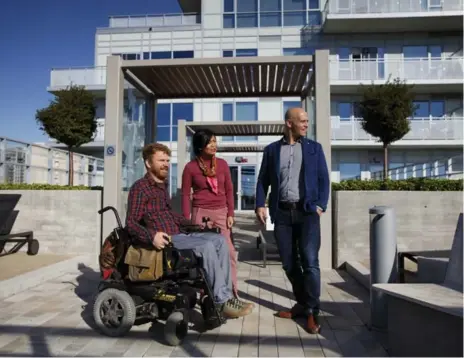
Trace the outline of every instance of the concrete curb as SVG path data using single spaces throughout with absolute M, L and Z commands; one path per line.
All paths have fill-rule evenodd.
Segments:
M 345 268 L 348 274 L 349 274 L 359 283 L 364 287 L 369 290 L 370 288 L 370 270 L 364 266 L 364 265 L 357 261 L 350 261 L 345 263 Z
M 82 255 L 47 266 L 40 268 L 36 270 L 19 275 L 12 278 L 0 281 L 1 290 L 0 291 L 0 299 L 4 299 L 18 293 L 37 286 L 42 283 L 70 272 L 77 271 L 77 264 L 82 263 L 88 265 L 94 265 L 96 262 L 96 257 L 91 255 Z

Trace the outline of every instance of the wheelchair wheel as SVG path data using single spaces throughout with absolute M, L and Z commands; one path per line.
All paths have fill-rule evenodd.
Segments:
M 121 337 L 128 333 L 134 324 L 136 316 L 136 310 L 134 302 L 131 296 L 127 292 L 112 288 L 108 288 L 100 292 L 96 297 L 93 308 L 93 317 L 96 325 L 101 332 L 106 335 L 112 337 Z
M 176 312 L 171 313 L 166 321 L 166 324 L 164 330 L 164 336 L 168 344 L 172 346 L 178 346 L 186 336 L 188 332 L 188 322 L 184 318 L 184 313 L 179 311 L 174 311 Z
M 39 249 L 39 241 L 35 239 L 33 239 L 28 246 L 27 254 L 30 255 L 36 255 L 38 253 Z

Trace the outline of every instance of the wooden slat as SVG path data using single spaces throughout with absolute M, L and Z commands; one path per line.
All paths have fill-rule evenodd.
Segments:
M 309 70 L 310 66 L 310 64 L 306 64 L 302 65 L 302 75 L 299 79 L 297 86 L 300 92 L 303 89 L 305 82 L 308 77 Z
M 285 65 L 283 65 L 281 64 L 277 66 L 277 72 L 276 85 L 274 89 L 274 90 L 276 93 L 280 93 L 281 91 L 282 84 L 284 71 Z
M 275 82 L 276 67 L 275 65 L 271 65 L 270 64 L 269 69 L 268 87 L 266 91 L 268 93 L 275 93 L 275 89 L 276 81 Z
M 179 75 L 185 78 L 186 81 L 189 85 L 195 92 L 196 93 L 200 93 L 202 92 L 199 85 L 198 84 L 194 79 L 192 76 L 192 73 L 185 68 L 181 67 L 179 67 Z
M 151 70 L 154 81 L 158 83 L 162 86 L 163 90 L 158 92 L 155 92 L 155 94 L 160 95 L 164 94 L 171 95 L 177 94 L 176 93 L 175 85 L 169 81 L 169 80 L 164 72 L 165 71 L 160 71 L 159 69 L 153 68 Z
M 236 68 L 237 77 L 241 92 L 241 93 L 245 93 L 247 92 L 245 79 L 244 78 L 244 70 L 243 65 L 237 65 Z
M 219 66 L 211 66 L 211 69 L 216 80 L 221 89 L 221 92 L 225 94 L 231 93 L 232 92 L 229 87 L 229 83 L 227 79 L 224 79 L 223 75 L 220 70 Z
M 242 90 L 240 87 L 240 85 L 237 77 L 237 73 L 235 67 L 236 66 L 226 66 L 227 70 L 232 81 L 232 83 L 234 87 L 234 92 L 238 94 L 242 94 Z
M 294 73 L 296 70 L 296 66 L 292 65 L 287 65 L 286 67 L 286 71 L 283 77 L 283 85 L 281 90 L 287 92 L 289 91 L 289 86 L 290 82 L 295 75 Z
M 165 70 L 168 76 L 171 80 L 176 86 L 176 90 L 177 94 L 194 95 L 195 93 L 188 85 L 184 76 L 179 76 L 177 71 L 176 71 L 174 67 L 169 68 L 168 66 Z
M 269 69 L 268 71 L 269 65 L 265 64 L 267 65 L 261 65 L 259 66 L 260 72 L 260 92 L 262 93 L 267 91 L 268 81 Z
M 299 64 L 295 66 L 295 70 L 291 80 L 289 84 L 289 91 L 295 91 L 296 86 L 297 87 L 299 79 L 303 74 L 302 69 L 303 71 L 303 66 L 300 64 Z

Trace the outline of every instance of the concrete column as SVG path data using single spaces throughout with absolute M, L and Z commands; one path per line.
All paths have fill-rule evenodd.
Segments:
M 122 208 L 122 163 L 123 141 L 123 125 L 124 103 L 124 76 L 121 67 L 121 60 L 120 56 L 108 56 L 107 61 L 106 105 L 105 114 L 105 128 L 104 179 L 103 206 L 113 206 L 122 214 L 125 208 Z M 103 235 L 105 238 L 117 224 L 115 219 L 111 212 L 106 212 L 103 218 Z
M 331 174 L 331 132 L 330 109 L 330 88 L 329 65 L 329 50 L 317 50 L 315 54 L 314 73 L 315 78 L 314 82 L 315 90 L 315 139 L 321 144 L 325 154 L 330 178 Z M 321 220 L 321 245 L 319 257 L 321 268 L 332 268 L 332 207 L 331 203 L 332 199 L 330 196 L 326 213 L 323 214 Z

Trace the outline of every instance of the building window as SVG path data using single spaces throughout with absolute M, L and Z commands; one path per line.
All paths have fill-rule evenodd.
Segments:
M 249 28 L 258 26 L 258 0 L 236 0 L 237 4 L 237 28 Z
M 170 59 L 172 56 L 171 51 L 160 51 L 156 52 L 151 52 L 151 59 Z
M 258 56 L 258 50 L 256 49 L 237 49 L 236 52 L 236 57 L 245 57 L 249 56 L 253 57 L 254 56 Z
M 173 103 L 172 106 L 172 140 L 176 142 L 178 138 L 177 134 L 178 124 L 178 120 L 185 120 L 189 122 L 193 121 L 193 103 Z
M 239 57 L 258 56 L 258 50 L 256 49 L 237 49 L 235 50 L 223 50 L 223 57 L 235 57 L 233 56 Z
M 283 51 L 283 55 L 286 56 L 306 55 L 314 55 L 315 51 L 315 49 L 313 48 L 306 47 L 302 48 L 284 48 Z
M 412 118 L 412 120 L 435 119 L 442 119 L 445 115 L 445 102 L 442 100 L 432 100 L 430 101 L 414 101 L 413 104 L 416 108 Z
M 339 102 L 338 105 L 338 115 L 340 119 L 340 121 L 350 121 L 353 115 L 353 108 L 352 103 L 348 102 Z
M 144 52 L 143 54 L 143 58 L 144 60 L 155 59 L 161 59 L 182 58 L 194 58 L 194 51 L 157 51 L 153 52 Z
M 170 167 L 170 193 L 171 197 L 172 197 L 177 194 L 177 163 L 171 163 Z
M 140 60 L 140 54 L 136 53 L 129 53 L 127 54 L 122 54 L 122 56 L 120 56 L 124 59 L 122 60 Z
M 282 24 L 282 5 L 281 0 L 260 0 L 260 27 L 280 27 Z
M 234 12 L 234 4 L 235 0 L 224 0 L 224 12 Z
M 223 103 L 222 110 L 222 115 L 223 121 L 231 122 L 234 121 L 258 121 L 258 102 L 236 102 L 234 103 Z M 256 141 L 258 136 L 223 136 L 222 139 L 224 141 Z
M 321 26 L 322 18 L 320 8 L 320 0 L 223 0 L 223 28 L 241 28 L 264 27 L 297 26 L 313 25 L 317 26 Z
M 163 103 L 157 105 L 157 141 L 177 141 L 178 137 L 178 120 L 193 121 L 193 103 Z
M 302 104 L 301 101 L 283 101 L 283 118 L 285 118 L 285 113 L 286 113 L 288 109 L 298 107 L 302 108 Z
M 304 26 L 306 23 L 306 0 L 283 0 L 284 20 L 284 26 Z
M 173 54 L 173 58 L 194 58 L 194 51 L 174 51 Z

